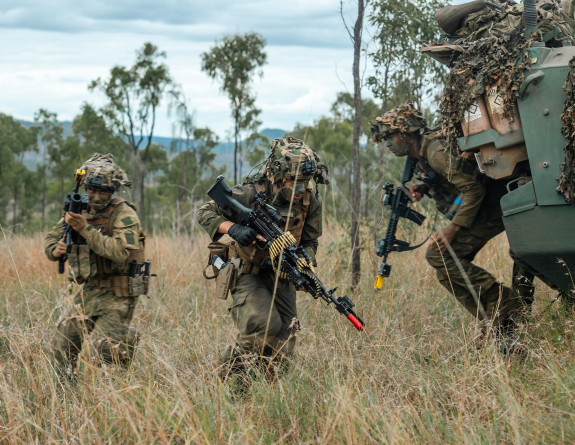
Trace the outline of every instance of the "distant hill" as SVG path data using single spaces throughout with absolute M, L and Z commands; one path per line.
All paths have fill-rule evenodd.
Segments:
M 233 164 L 233 157 L 234 145 L 232 140 L 227 142 L 222 142 L 215 147 L 213 151 L 217 154 L 215 161 L 216 166 L 229 165 L 228 171 L 231 171 Z M 30 170 L 34 170 L 36 166 L 40 161 L 40 155 L 37 153 L 29 152 L 24 154 L 24 163 Z M 152 139 L 154 143 L 160 145 L 168 152 L 171 158 L 170 148 L 173 138 L 161 136 L 156 136 Z M 285 131 L 280 129 L 264 129 L 260 132 L 271 140 L 284 136 Z M 68 121 L 61 122 L 64 131 L 63 132 L 64 137 L 71 134 L 72 123 Z M 27 128 L 31 127 L 39 123 L 22 120 L 18 121 Z

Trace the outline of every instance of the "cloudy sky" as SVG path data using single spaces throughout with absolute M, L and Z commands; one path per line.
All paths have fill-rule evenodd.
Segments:
M 134 62 L 136 50 L 149 40 L 167 53 L 167 63 L 175 80 L 181 85 L 195 112 L 197 126 L 209 126 L 223 138 L 232 127 L 227 98 L 200 68 L 200 54 L 208 50 L 222 35 L 254 31 L 260 33 L 267 41 L 268 62 L 262 79 L 256 78 L 252 87 L 257 95 L 257 106 L 262 109 L 263 128 L 279 128 L 290 131 L 296 122 L 309 123 L 328 112 L 337 92 L 352 91 L 351 65 L 353 48 L 339 11 L 340 0 L 241 0 L 234 2 L 224 0 L 0 0 L 0 41 L 2 45 L 0 60 L 0 111 L 20 119 L 31 120 L 38 109 L 43 108 L 56 112 L 60 120 L 70 120 L 78 113 L 84 101 L 100 106 L 104 100 L 100 93 L 91 93 L 86 89 L 89 82 L 99 77 L 107 77 L 113 65 L 129 66 Z M 156 134 L 168 137 L 173 133 L 166 110 L 161 110 Z M 343 0 L 345 17 L 351 26 L 355 9 L 353 0 Z

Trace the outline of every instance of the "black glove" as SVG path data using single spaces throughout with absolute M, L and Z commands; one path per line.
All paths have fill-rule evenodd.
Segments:
M 257 232 L 253 229 L 247 226 L 239 224 L 233 224 L 228 230 L 228 235 L 238 242 L 240 245 L 245 246 L 252 244 L 252 242 L 256 240 Z

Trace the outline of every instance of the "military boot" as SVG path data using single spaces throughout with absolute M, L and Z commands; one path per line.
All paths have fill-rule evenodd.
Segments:
M 499 350 L 502 354 L 509 355 L 514 354 L 519 355 L 523 355 L 527 352 L 527 348 L 525 344 L 525 334 L 520 329 L 512 317 L 508 317 L 506 320 L 502 321 L 497 330 L 497 339 Z
M 259 354 L 247 351 L 236 344 L 234 345 L 228 345 L 220 355 L 220 364 L 217 369 L 217 374 L 222 383 L 227 384 L 234 395 L 244 395 L 251 386 L 253 381 L 256 377 L 254 374 L 258 373 Z

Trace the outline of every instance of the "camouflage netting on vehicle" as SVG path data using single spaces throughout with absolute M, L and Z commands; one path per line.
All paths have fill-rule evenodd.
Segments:
M 453 156 L 459 155 L 457 138 L 463 136 L 460 123 L 465 113 L 474 103 L 477 97 L 483 95 L 489 86 L 497 85 L 503 100 L 503 116 L 510 120 L 514 120 L 513 109 L 516 99 L 516 93 L 525 78 L 526 73 L 529 69 L 531 61 L 527 51 L 533 40 L 525 41 L 523 31 L 517 27 L 513 32 L 498 36 L 494 36 L 476 41 L 471 43 L 463 53 L 456 59 L 448 76 L 442 96 L 440 105 L 443 142 Z
M 561 174 L 558 180 L 559 185 L 557 189 L 571 205 L 575 205 L 575 57 L 569 62 L 570 70 L 564 85 L 564 90 L 566 94 L 566 99 L 563 112 L 561 118 L 563 124 L 562 133 L 566 137 L 567 142 L 564 148 L 566 162 L 561 165 Z
M 465 17 L 460 28 L 454 33 L 469 42 L 492 36 L 501 36 L 511 32 L 519 27 L 522 27 L 523 3 L 516 4 L 512 2 L 492 0 L 492 3 L 501 5 L 501 11 L 487 6 L 481 10 Z M 574 41 L 574 33 L 575 21 L 570 17 L 562 12 L 559 3 L 553 0 L 539 0 L 537 4 L 537 27 L 540 34 L 544 35 L 558 28 L 558 33 L 548 41 L 547 46 L 561 46 L 561 41 L 567 39 L 570 44 Z

